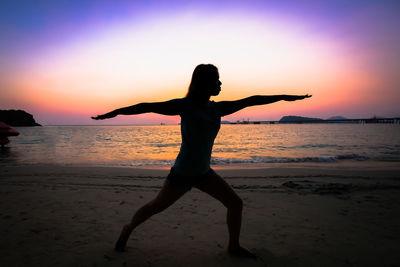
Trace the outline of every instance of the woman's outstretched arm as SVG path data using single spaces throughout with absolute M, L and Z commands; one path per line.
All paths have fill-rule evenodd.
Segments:
M 251 106 L 257 105 L 261 105 L 273 103 L 281 100 L 290 101 L 294 101 L 303 99 L 311 97 L 311 95 L 274 95 L 270 96 L 258 95 L 252 96 L 238 100 L 234 101 L 223 101 L 216 103 L 221 116 L 225 116 L 236 112 L 244 108 Z
M 169 101 L 161 102 L 145 103 L 141 103 L 134 105 L 117 109 L 107 113 L 100 115 L 91 118 L 95 120 L 101 120 L 105 119 L 112 118 L 118 115 L 133 115 L 152 112 L 164 115 L 179 115 L 182 109 L 182 99 L 174 99 Z

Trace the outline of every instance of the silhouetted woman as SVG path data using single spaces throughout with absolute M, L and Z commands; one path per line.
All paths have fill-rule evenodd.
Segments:
M 219 130 L 221 117 L 228 115 L 250 106 L 268 104 L 282 100 L 293 101 L 311 97 L 310 95 L 291 95 L 253 96 L 234 101 L 224 101 L 218 102 L 210 101 L 210 96 L 217 96 L 221 90 L 218 69 L 212 64 L 201 64 L 196 67 L 193 73 L 188 92 L 185 98 L 175 99 L 163 102 L 141 103 L 131 106 L 118 109 L 92 118 L 98 120 L 112 118 L 118 115 L 131 115 L 151 112 L 166 115 L 181 115 L 181 128 L 182 142 L 179 153 L 162 188 L 156 197 L 137 211 L 134 215 L 130 223 L 124 226 L 115 247 L 116 251 L 123 251 L 130 235 L 136 227 L 151 217 L 167 208 L 193 187 L 205 192 L 220 201 L 227 209 L 227 222 L 229 234 L 229 240 L 228 251 L 232 254 L 245 257 L 254 257 L 254 254 L 240 246 L 239 239 L 242 216 L 242 200 L 224 180 L 210 168 L 210 161 L 213 144 Z

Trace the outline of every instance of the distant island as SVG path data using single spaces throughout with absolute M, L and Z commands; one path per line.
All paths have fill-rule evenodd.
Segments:
M 36 122 L 32 115 L 22 110 L 0 110 L 0 121 L 1 121 L 11 126 L 42 126 Z
M 295 123 L 310 122 L 323 121 L 323 119 L 317 118 L 310 118 L 298 116 L 283 116 L 279 121 L 279 123 Z
M 348 119 L 342 116 L 334 116 L 327 119 L 328 120 L 346 120 Z
M 342 116 L 334 116 L 327 119 L 315 118 L 311 118 L 291 115 L 289 116 L 284 116 L 278 121 L 254 121 L 246 120 L 238 121 L 234 122 L 224 121 L 224 124 L 292 124 L 313 123 L 311 124 L 320 123 L 362 123 L 360 124 L 367 123 L 392 123 L 399 124 L 400 122 L 400 117 L 390 118 L 378 118 L 374 116 L 373 118 L 369 118 L 349 119 Z

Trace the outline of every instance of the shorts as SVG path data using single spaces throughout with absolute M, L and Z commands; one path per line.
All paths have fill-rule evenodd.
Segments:
M 172 167 L 166 179 L 169 184 L 176 186 L 183 187 L 187 189 L 187 191 L 191 190 L 192 187 L 196 187 L 206 180 L 207 179 L 213 177 L 218 176 L 213 169 L 210 168 L 205 174 L 193 176 L 178 174 L 174 168 Z

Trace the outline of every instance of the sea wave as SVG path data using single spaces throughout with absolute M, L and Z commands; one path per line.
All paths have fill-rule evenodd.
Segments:
M 362 155 L 352 154 L 347 154 L 345 155 L 326 156 L 306 157 L 283 157 L 261 156 L 254 156 L 248 159 L 232 158 L 213 158 L 211 163 L 217 165 L 238 164 L 242 163 L 246 164 L 259 163 L 299 163 L 314 162 L 318 163 L 318 162 L 322 163 L 327 162 L 337 162 L 343 160 L 350 160 L 363 161 L 371 159 Z
M 305 157 L 283 157 L 261 156 L 255 156 L 248 158 L 232 158 L 212 157 L 211 164 L 217 166 L 222 166 L 238 164 L 251 164 L 274 163 L 325 163 L 345 161 L 385 161 L 400 162 L 400 157 L 385 157 L 373 158 L 361 155 L 355 154 L 344 154 L 342 155 L 327 156 Z M 125 166 L 133 166 L 137 167 L 142 166 L 157 165 L 166 166 L 170 166 L 174 164 L 174 160 L 148 160 L 144 161 L 135 161 L 120 165 Z

